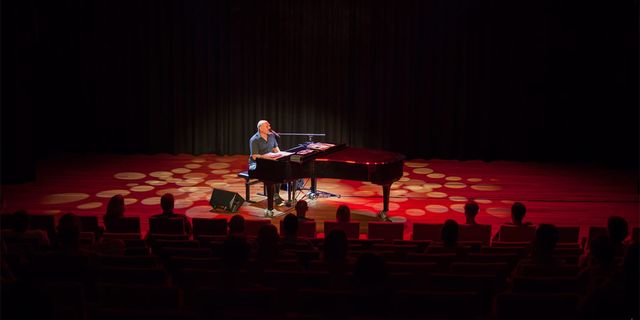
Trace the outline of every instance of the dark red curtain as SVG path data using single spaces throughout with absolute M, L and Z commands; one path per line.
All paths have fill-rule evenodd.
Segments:
M 531 0 L 521 1 L 425 0 L 312 0 L 209 1 L 105 0 L 11 0 L 2 2 L 3 163 L 56 152 L 181 153 L 247 154 L 249 138 L 258 120 L 267 118 L 278 131 L 327 133 L 326 140 L 403 152 L 409 157 L 458 159 L 580 161 L 635 165 L 638 160 L 638 1 L 601 1 Z M 285 149 L 302 139 L 282 138 Z

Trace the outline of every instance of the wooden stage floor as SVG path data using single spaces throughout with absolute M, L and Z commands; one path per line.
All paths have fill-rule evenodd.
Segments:
M 624 216 L 633 228 L 639 225 L 640 205 L 638 191 L 638 171 L 613 169 L 598 166 L 498 161 L 493 162 L 413 159 L 405 162 L 404 177 L 392 186 L 389 217 L 396 222 L 405 222 L 405 238 L 410 237 L 411 225 L 415 222 L 437 223 L 449 218 L 464 223 L 463 208 L 466 199 L 475 199 L 481 207 L 477 220 L 484 224 L 492 224 L 496 233 L 498 225 L 510 220 L 510 206 L 515 201 L 523 202 L 528 207 L 526 220 L 536 223 L 550 223 L 566 226 L 580 226 L 584 236 L 588 226 L 604 226 L 609 215 Z M 169 192 L 176 196 L 176 211 L 191 217 L 231 216 L 231 214 L 210 212 L 209 198 L 214 188 L 237 192 L 244 197 L 244 180 L 237 177 L 237 173 L 247 169 L 247 156 L 189 155 L 72 155 L 60 156 L 39 162 L 37 182 L 2 186 L 2 212 L 10 212 L 21 208 L 33 213 L 58 214 L 73 212 L 79 215 L 103 215 L 110 196 L 120 193 L 126 196 L 126 216 L 141 216 L 143 233 L 148 227 L 148 216 L 160 212 L 159 201 L 162 194 Z M 352 219 L 361 221 L 361 233 L 366 233 L 367 227 L 366 221 L 376 221 L 375 215 L 382 207 L 382 187 L 357 181 L 319 179 L 319 190 L 340 194 L 341 198 L 325 198 L 309 201 L 310 210 L 308 216 L 318 221 L 334 220 L 336 208 L 342 203 L 352 208 Z M 252 198 L 256 203 L 245 203 L 238 212 L 248 219 L 262 219 L 266 205 L 265 197 L 256 194 L 262 191 L 262 184 L 252 185 Z M 293 210 L 289 207 L 282 206 L 275 208 L 284 214 Z M 272 219 L 277 227 L 282 215 Z M 322 223 L 318 223 L 318 232 L 322 233 Z M 281 196 L 286 197 L 286 191 L 281 191 Z

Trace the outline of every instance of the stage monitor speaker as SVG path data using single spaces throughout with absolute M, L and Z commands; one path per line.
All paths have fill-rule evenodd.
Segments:
M 222 209 L 226 211 L 235 213 L 244 202 L 244 198 L 236 192 L 232 192 L 220 189 L 214 189 L 211 196 L 210 201 L 211 206 L 215 209 Z

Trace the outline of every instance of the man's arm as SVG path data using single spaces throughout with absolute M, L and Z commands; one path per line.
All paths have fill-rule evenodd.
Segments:
M 253 159 L 254 160 L 261 157 L 261 155 L 257 154 L 259 147 L 258 141 L 257 140 L 253 140 L 250 145 L 250 152 L 251 156 Z

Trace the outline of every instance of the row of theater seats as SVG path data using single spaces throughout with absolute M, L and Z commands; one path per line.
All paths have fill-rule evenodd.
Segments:
M 78 307 L 84 305 L 79 312 L 90 313 L 85 319 L 233 319 L 262 318 L 266 315 L 288 318 L 289 313 L 319 314 L 321 319 L 359 315 L 380 316 L 387 318 L 407 317 L 430 318 L 472 318 L 523 319 L 536 317 L 572 319 L 582 290 L 577 275 L 580 269 L 576 263 L 583 250 L 558 248 L 557 253 L 562 255 L 569 264 L 561 267 L 547 268 L 525 267 L 522 276 L 509 278 L 514 267 L 528 252 L 526 247 L 482 247 L 454 253 L 422 253 L 434 243 L 427 241 L 397 241 L 390 245 L 381 240 L 349 240 L 349 253 L 355 257 L 365 252 L 374 252 L 386 258 L 393 293 L 359 291 L 357 287 L 335 288 L 335 277 L 316 251 L 291 250 L 260 273 L 256 261 L 250 262 L 248 267 L 232 272 L 224 270 L 222 252 L 225 236 L 210 236 L 208 241 L 187 240 L 185 236 L 175 235 L 174 239 L 156 239 L 151 241 L 151 254 L 144 256 L 119 256 L 99 255 L 92 260 L 85 256 L 59 256 L 47 254 L 33 255 L 29 279 L 43 281 L 55 299 L 69 299 L 61 305 Z M 345 283 L 351 283 L 356 265 L 352 260 L 347 266 Z M 145 246 L 147 242 L 138 239 L 127 241 L 129 245 Z M 323 238 L 312 241 L 318 249 L 323 247 Z M 17 289 L 5 284 L 5 295 Z M 553 311 L 553 315 L 545 314 L 541 306 Z M 402 260 L 393 259 L 404 255 Z
M 494 242 L 527 242 L 533 239 L 536 227 L 532 226 L 517 227 L 504 225 L 499 227 L 496 237 L 492 239 L 494 235 L 491 225 L 467 225 L 461 224 L 459 228 L 459 241 L 480 242 L 485 245 Z M 400 240 L 405 239 L 405 223 L 367 222 L 367 235 L 360 234 L 361 222 L 348 222 L 324 221 L 323 226 L 324 234 L 328 234 L 331 230 L 338 228 L 344 231 L 349 239 L 365 238 L 370 239 L 382 239 L 386 241 Z M 218 236 L 227 234 L 227 218 L 192 218 L 193 238 L 196 239 L 201 236 Z M 185 229 L 181 218 L 174 219 L 149 219 L 149 234 L 183 234 Z M 443 224 L 417 223 L 412 223 L 412 231 L 407 240 L 426 240 L 437 241 L 441 239 L 441 232 Z M 140 217 L 126 217 L 118 220 L 108 233 L 141 234 Z M 30 215 L 30 225 L 32 229 L 39 229 L 47 231 L 51 235 L 55 235 L 55 215 Z M 559 243 L 579 243 L 580 227 L 576 226 L 558 226 Z M 299 222 L 298 231 L 298 237 L 313 238 L 318 238 L 318 227 L 316 221 Z M 261 226 L 272 223 L 270 219 L 260 219 L 256 220 L 245 220 L 245 236 L 256 236 Z M 80 216 L 81 231 L 97 233 L 100 229 L 97 216 Z M 606 234 L 606 227 L 591 226 L 588 230 L 588 237 L 592 238 L 601 234 Z M 11 215 L 0 215 L 2 228 L 10 228 L 11 222 L 7 219 Z M 639 227 L 634 227 L 632 233 L 632 239 L 638 239 Z M 281 219 L 280 224 L 281 234 L 283 229 Z

